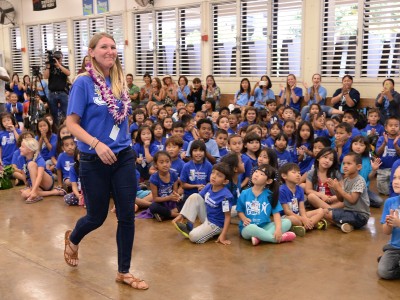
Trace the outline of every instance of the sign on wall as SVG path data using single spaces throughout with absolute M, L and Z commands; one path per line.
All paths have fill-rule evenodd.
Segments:
M 109 1 L 107 0 L 97 0 L 97 13 L 100 14 L 105 13 L 109 11 Z
M 82 1 L 83 9 L 83 15 L 92 15 L 94 12 L 94 5 L 93 0 L 82 0 L 83 2 Z
M 45 10 L 52 9 L 56 8 L 56 0 L 33 0 L 33 10 L 36 11 L 40 11 Z

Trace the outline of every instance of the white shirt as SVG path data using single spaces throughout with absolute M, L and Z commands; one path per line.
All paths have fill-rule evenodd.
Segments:
M 5 90 L 5 81 L 0 79 L 0 103 L 6 103 Z M 9 76 L 5 68 L 1 67 L 0 68 L 0 76 L 7 76 L 9 79 Z

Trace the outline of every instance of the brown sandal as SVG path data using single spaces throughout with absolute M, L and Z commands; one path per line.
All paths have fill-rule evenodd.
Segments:
M 69 237 L 72 231 L 73 230 L 67 230 L 65 233 L 65 242 L 64 257 L 65 261 L 69 266 L 73 267 L 77 267 L 79 261 L 78 254 L 78 250 L 73 250 L 70 244 L 71 244 Z M 72 254 L 67 253 L 67 246 L 72 252 Z M 72 264 L 71 260 L 76 260 L 76 264 Z
M 117 273 L 116 282 L 117 282 L 129 285 L 130 286 L 135 289 L 142 290 L 147 290 L 149 287 L 147 283 L 143 280 L 135 277 L 131 274 L 129 273 L 124 274 L 120 273 Z

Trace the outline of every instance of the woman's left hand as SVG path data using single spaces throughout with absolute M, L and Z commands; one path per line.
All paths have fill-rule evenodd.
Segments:
M 95 150 L 97 154 L 104 164 L 106 164 L 111 165 L 117 161 L 117 157 L 115 155 L 107 145 L 99 141 L 95 149 Z

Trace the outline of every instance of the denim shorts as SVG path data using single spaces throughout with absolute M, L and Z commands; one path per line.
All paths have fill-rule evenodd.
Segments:
M 332 213 L 333 219 L 336 223 L 341 224 L 348 223 L 352 225 L 356 228 L 360 228 L 367 224 L 369 218 L 370 217 L 365 214 L 358 212 L 347 210 L 345 210 L 341 208 L 335 208 L 337 209 L 332 209 Z

